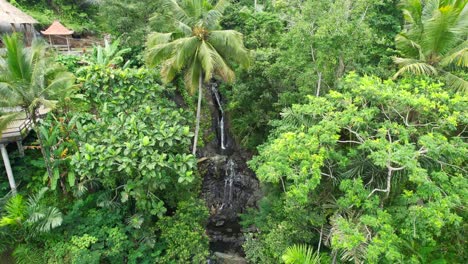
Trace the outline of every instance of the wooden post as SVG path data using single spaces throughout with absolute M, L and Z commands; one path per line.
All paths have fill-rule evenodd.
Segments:
M 0 144 L 1 154 L 2 152 L 2 157 L 4 162 L 5 168 L 11 189 L 13 194 L 16 194 L 16 184 L 13 175 L 12 169 L 10 163 L 10 162 L 6 148 L 4 144 Z
M 15 143 L 17 143 L 18 150 L 20 154 L 21 157 L 24 157 L 25 156 L 24 149 L 23 144 L 22 146 L 22 142 L 23 141 L 19 140 Z
M 16 32 L 16 28 L 14 23 L 9 24 L 11 25 L 12 31 L 14 34 Z
M 52 39 L 51 40 L 51 35 L 47 36 L 49 37 L 49 42 L 50 46 L 53 46 Z
M 66 36 L 66 40 L 67 44 L 68 53 L 70 53 L 70 45 L 68 36 Z
M 30 29 L 32 36 L 33 41 L 35 39 L 36 39 L 35 29 L 34 28 L 33 24 L 28 24 L 30 25 Z
M 25 42 L 26 46 L 29 46 L 30 44 L 30 40 L 26 24 L 22 23 L 24 24 L 20 24 L 20 29 L 22 25 L 24 30 Z

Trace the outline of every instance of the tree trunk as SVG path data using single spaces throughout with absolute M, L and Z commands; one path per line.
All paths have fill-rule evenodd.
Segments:
M 196 155 L 197 145 L 198 141 L 198 137 L 200 125 L 201 108 L 202 94 L 202 72 L 200 72 L 198 92 L 198 102 L 197 107 L 196 122 L 196 126 L 195 131 L 193 148 L 192 153 L 195 157 Z
M 320 71 L 318 74 L 318 82 L 317 86 L 316 95 L 318 97 L 320 96 L 320 92 L 321 84 L 322 74 Z

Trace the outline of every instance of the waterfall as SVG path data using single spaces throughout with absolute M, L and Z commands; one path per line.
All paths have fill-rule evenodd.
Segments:
M 242 244 L 245 240 L 243 234 L 242 227 L 239 222 L 239 214 L 243 213 L 246 208 L 251 207 L 255 207 L 258 200 L 261 196 L 260 188 L 254 173 L 248 167 L 246 163 L 248 156 L 246 152 L 236 146 L 234 139 L 230 137 L 228 118 L 223 107 L 224 99 L 220 93 L 216 81 L 213 80 L 207 87 L 212 99 L 213 113 L 212 131 L 216 133 L 217 137 L 200 149 L 204 156 L 210 158 L 199 164 L 199 171 L 204 173 L 202 189 L 203 196 L 210 210 L 210 217 L 207 226 L 207 233 L 210 238 L 210 250 L 217 256 L 222 253 L 234 253 L 238 255 L 242 255 Z
M 225 205 L 231 206 L 232 205 L 233 191 L 233 184 L 235 180 L 236 173 L 235 168 L 235 164 L 233 160 L 231 159 L 230 158 L 226 165 L 225 177 L 224 181 L 225 181 L 224 187 L 223 198 L 223 203 L 221 208 L 224 208 Z
M 218 125 L 220 132 L 220 146 L 222 150 L 226 150 L 225 137 L 225 114 L 222 106 L 221 97 L 219 92 L 217 88 L 217 84 L 213 83 L 211 86 L 211 91 L 214 97 L 219 112 Z

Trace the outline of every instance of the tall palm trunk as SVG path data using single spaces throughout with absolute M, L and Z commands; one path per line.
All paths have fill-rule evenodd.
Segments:
M 200 72 L 199 82 L 198 86 L 198 102 L 197 107 L 196 122 L 196 126 L 195 131 L 193 148 L 192 153 L 195 157 L 196 154 L 198 138 L 199 131 L 200 125 L 201 110 L 202 92 L 202 72 Z

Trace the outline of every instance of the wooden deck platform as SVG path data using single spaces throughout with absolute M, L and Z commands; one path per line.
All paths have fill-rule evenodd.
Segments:
M 10 123 L 7 127 L 2 133 L 0 139 L 0 144 L 6 144 L 10 142 L 16 142 L 21 141 L 27 136 L 29 132 L 32 128 L 32 120 L 28 117 L 27 117 L 25 111 L 19 118 Z M 38 110 L 39 112 L 39 116 L 43 116 L 51 110 L 47 108 L 42 107 Z

